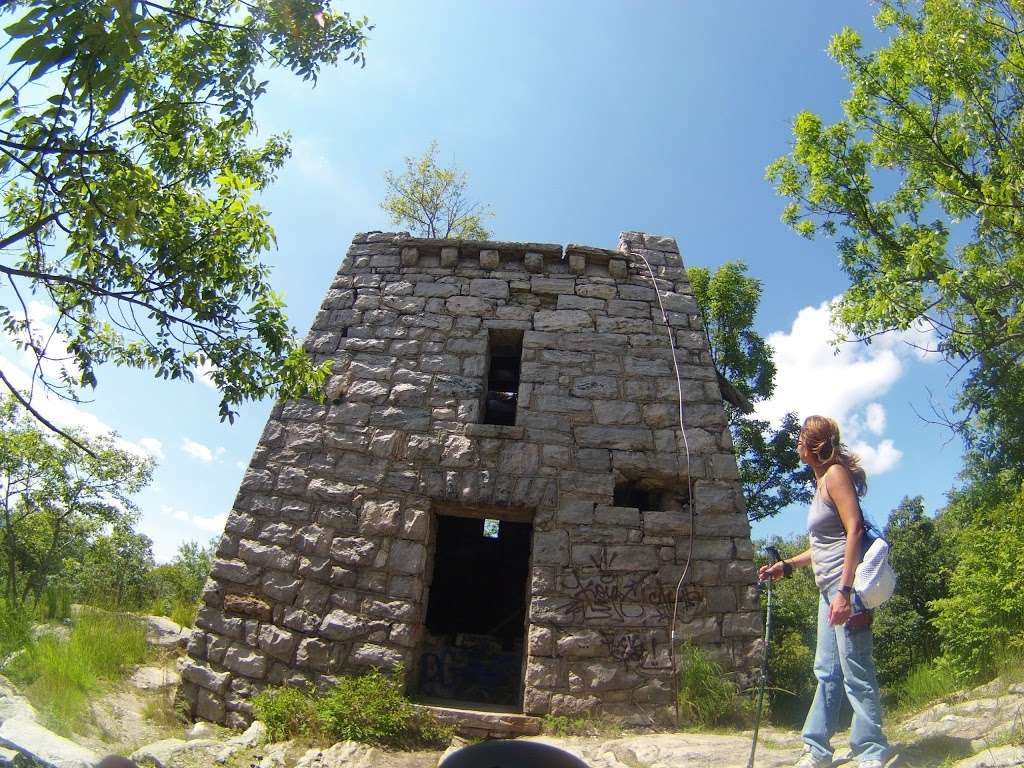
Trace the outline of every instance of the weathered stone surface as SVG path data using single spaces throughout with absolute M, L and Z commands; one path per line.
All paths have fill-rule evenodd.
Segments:
M 25 697 L 20 694 L 15 686 L 4 677 L 0 675 L 0 722 L 16 718 L 31 720 L 37 719 L 37 714 L 35 710 Z
M 296 562 L 296 555 L 276 545 L 265 545 L 251 540 L 242 540 L 239 544 L 238 554 L 240 559 L 248 563 L 284 570 L 290 570 Z
M 4 720 L 0 727 L 0 746 L 12 749 L 49 768 L 92 768 L 100 761 L 100 755 L 50 731 L 33 720 L 20 716 Z
M 197 715 L 237 725 L 251 717 L 247 701 L 264 684 L 297 684 L 412 660 L 424 637 L 424 595 L 433 594 L 438 514 L 466 515 L 532 523 L 523 704 L 530 713 L 572 715 L 601 709 L 617 716 L 653 719 L 672 705 L 664 604 L 689 556 L 687 536 L 696 527 L 687 607 L 678 635 L 703 644 L 726 665 L 757 666 L 757 596 L 753 586 L 749 533 L 717 381 L 682 262 L 669 239 L 624 232 L 617 252 L 579 246 L 426 240 L 387 232 L 360 236 L 327 293 L 305 344 L 333 364 L 324 406 L 308 398 L 275 406 L 233 507 L 199 617 L 181 687 Z M 643 260 L 650 262 L 679 347 L 697 523 L 679 500 L 684 482 L 677 385 L 658 300 Z M 623 501 L 637 479 L 651 492 L 649 500 Z M 495 397 L 508 404 L 501 424 L 487 423 L 499 412 Z M 518 386 L 502 357 L 519 360 Z
M 390 669 L 402 663 L 404 657 L 400 651 L 376 644 L 370 643 L 365 643 L 355 647 L 349 659 L 352 664 L 363 667 L 378 667 L 382 669 Z
M 552 311 L 538 311 L 534 316 L 534 327 L 537 331 L 552 332 L 572 332 L 593 330 L 594 322 L 589 313 L 582 310 L 554 310 Z
M 331 557 L 340 563 L 353 566 L 363 566 L 372 563 L 376 553 L 377 548 L 373 541 L 359 537 L 338 537 L 333 540 L 330 551 Z
M 130 755 L 130 759 L 141 765 L 148 765 L 157 768 L 181 768 L 196 761 L 211 761 L 213 754 L 223 748 L 223 744 L 219 741 L 206 738 L 187 740 L 172 738 L 159 741 L 145 746 L 137 750 Z
M 174 669 L 169 667 L 141 666 L 134 670 L 128 680 L 129 684 L 140 690 L 157 690 L 176 686 L 180 680 L 180 674 Z
M 205 689 L 220 693 L 225 692 L 230 681 L 230 674 L 226 672 L 217 672 L 207 665 L 188 660 L 182 665 L 180 672 L 183 679 Z
M 226 594 L 224 598 L 224 612 L 266 620 L 270 618 L 272 611 L 271 605 L 265 600 L 250 594 Z
M 225 654 L 223 662 L 224 666 L 232 671 L 254 679 L 262 679 L 267 672 L 269 661 L 265 654 L 255 649 L 239 643 L 235 643 L 230 646 Z
M 369 622 L 362 617 L 342 609 L 336 609 L 324 616 L 319 628 L 319 632 L 322 636 L 332 640 L 348 640 L 369 634 L 385 626 L 380 622 Z
M 258 636 L 258 647 L 268 654 L 284 661 L 288 661 L 297 645 L 299 638 L 295 633 L 273 625 L 264 624 L 260 629 Z
M 148 645 L 161 648 L 185 647 L 192 631 L 179 625 L 167 617 L 147 615 L 143 617 L 145 624 L 145 637 Z

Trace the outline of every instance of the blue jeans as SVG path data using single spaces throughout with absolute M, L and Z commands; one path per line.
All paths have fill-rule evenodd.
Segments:
M 889 750 L 881 725 L 881 710 L 876 670 L 872 655 L 872 635 L 870 626 L 851 629 L 846 626 L 831 626 L 828 621 L 830 603 L 837 590 L 838 586 L 821 595 L 818 612 L 817 643 L 814 667 L 817 688 L 802 731 L 803 740 L 815 757 L 824 760 L 832 760 L 833 752 L 830 742 L 841 708 L 841 696 L 843 688 L 854 712 L 850 737 L 851 754 L 858 762 L 873 759 L 884 760 Z M 854 594 L 854 612 L 864 610 Z

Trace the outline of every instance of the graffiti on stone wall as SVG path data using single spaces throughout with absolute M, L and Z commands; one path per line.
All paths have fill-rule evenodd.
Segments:
M 671 618 L 675 599 L 676 585 L 663 583 L 655 570 L 628 571 L 612 571 L 616 554 L 609 554 L 606 548 L 602 548 L 600 555 L 592 558 L 590 565 L 574 567 L 567 585 L 571 592 L 562 610 L 576 619 L 584 620 L 603 619 L 623 623 L 651 618 L 658 622 L 666 622 Z M 681 611 L 700 605 L 703 596 L 700 588 L 687 584 L 680 590 L 678 608 Z

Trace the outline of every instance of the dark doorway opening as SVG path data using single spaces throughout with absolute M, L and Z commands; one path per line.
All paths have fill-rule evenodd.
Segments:
M 446 515 L 438 515 L 432 580 L 430 585 L 423 644 L 418 664 L 418 693 L 421 699 L 517 707 L 521 701 L 527 586 L 532 530 L 531 523 Z
M 511 426 L 515 425 L 521 365 L 523 333 L 517 330 L 493 329 L 489 333 L 489 361 L 487 383 L 483 412 L 483 423 L 490 424 Z

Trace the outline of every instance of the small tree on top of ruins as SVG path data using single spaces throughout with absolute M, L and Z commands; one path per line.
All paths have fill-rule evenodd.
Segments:
M 438 164 L 438 144 L 433 140 L 420 158 L 405 157 L 405 172 L 399 175 L 386 171 L 384 177 L 388 192 L 381 206 L 391 217 L 392 223 L 399 226 L 408 226 L 413 235 L 431 238 L 448 238 L 474 240 L 486 240 L 491 234 L 483 225 L 483 218 L 494 215 L 486 206 L 467 197 L 467 174 L 456 167 L 444 168 Z

